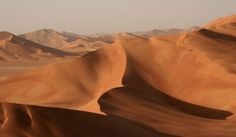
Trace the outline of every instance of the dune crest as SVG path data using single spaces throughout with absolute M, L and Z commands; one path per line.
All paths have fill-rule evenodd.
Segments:
M 236 31 L 235 33 L 236 27 L 236 15 L 233 15 L 229 16 L 220 18 L 215 21 L 212 22 L 205 26 L 205 28 L 215 31 L 230 35 L 234 36 L 235 38 L 236 36 Z

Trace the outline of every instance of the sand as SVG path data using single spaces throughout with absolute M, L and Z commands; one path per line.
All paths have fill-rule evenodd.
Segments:
M 0 116 L 1 122 L 0 135 L 6 137 L 30 136 L 37 137 L 45 136 L 66 137 L 73 137 L 77 136 L 90 137 L 108 137 L 112 136 L 116 137 L 154 137 L 158 136 L 163 137 L 181 136 L 188 137 L 236 137 L 236 118 L 234 114 L 236 111 L 236 92 L 236 69 L 235 65 L 236 59 L 236 24 L 235 16 L 229 16 L 194 30 L 177 34 L 161 36 L 156 36 L 149 38 L 127 33 L 120 34 L 113 43 L 98 50 L 81 57 L 74 57 L 66 61 L 53 62 L 46 65 L 41 65 L 27 71 L 15 74 L 0 80 L 0 99 L 2 103 L 0 109 Z M 8 39 L 4 35 L 0 37 L 2 39 Z

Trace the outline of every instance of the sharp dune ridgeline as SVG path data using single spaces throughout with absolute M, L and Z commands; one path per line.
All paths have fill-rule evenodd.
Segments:
M 101 42 L 102 45 L 83 56 L 74 53 L 82 53 L 79 48 L 70 48 L 77 46 L 52 47 L 55 43 L 50 39 L 51 45 L 47 43 L 43 46 L 30 41 L 18 37 L 6 32 L 0 33 L 0 59 L 5 63 L 26 60 L 30 61 L 57 58 L 61 58 L 46 64 L 42 64 L 28 70 L 21 71 L 13 75 L 5 75 L 0 78 L 0 137 L 126 137 L 236 137 L 236 131 L 236 33 L 236 14 L 219 19 L 200 28 L 163 35 L 140 34 L 128 33 L 117 34 L 111 41 L 102 40 L 100 36 L 92 39 L 83 37 L 84 42 Z M 81 41 L 76 34 L 62 33 L 68 37 Z M 36 38 L 36 33 L 27 35 Z

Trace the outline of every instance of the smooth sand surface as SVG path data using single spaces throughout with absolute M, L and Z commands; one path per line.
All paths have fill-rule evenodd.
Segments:
M 87 137 L 163 137 L 179 136 L 190 137 L 236 137 L 236 116 L 235 118 L 236 106 L 236 35 L 235 16 L 230 16 L 218 20 L 205 26 L 201 29 L 167 36 L 158 36 L 147 38 L 128 33 L 122 34 L 110 45 L 81 57 L 71 59 L 65 62 L 56 62 L 35 68 L 25 72 L 16 74 L 0 80 L 0 99 L 2 103 L 0 109 L 0 118 L 1 122 L 0 135 L 6 137 L 39 137 L 43 136 L 68 137 L 74 137 L 78 136 Z

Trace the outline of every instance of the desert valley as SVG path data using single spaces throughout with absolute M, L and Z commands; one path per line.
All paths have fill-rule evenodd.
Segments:
M 156 30 L 144 32 L 132 32 L 104 34 L 82 35 L 66 32 L 60 32 L 50 29 L 44 29 L 17 35 L 5 31 L 0 33 L 0 137 L 183 137 L 236 137 L 236 14 L 220 18 L 205 25 L 188 29 L 176 29 Z

